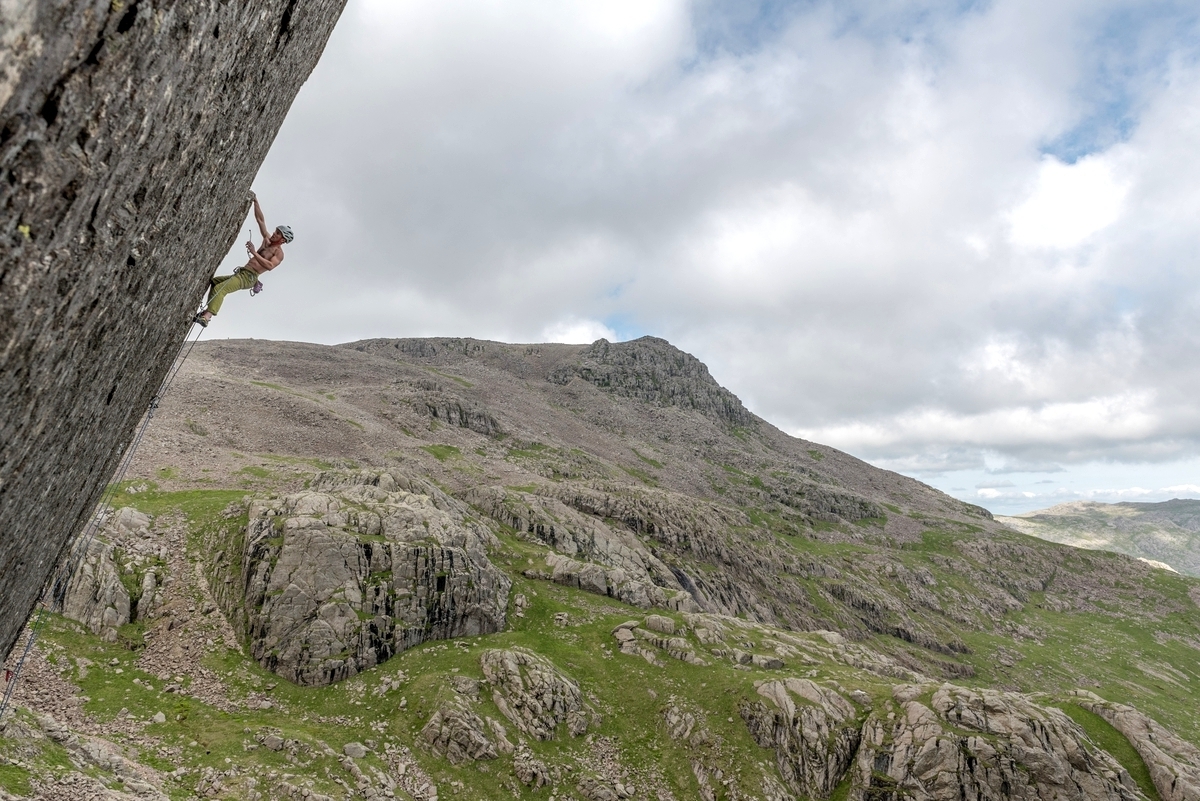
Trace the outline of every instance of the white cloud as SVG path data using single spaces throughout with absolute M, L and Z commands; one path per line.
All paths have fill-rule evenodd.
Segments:
M 600 322 L 592 320 L 573 318 L 567 318 L 547 326 L 541 330 L 539 341 L 543 342 L 577 344 L 589 344 L 603 338 L 612 342 L 620 339 L 612 329 Z
M 1084 242 L 1087 238 L 1118 220 L 1128 187 L 1117 179 L 1109 159 L 1102 156 L 1091 156 L 1068 165 L 1051 156 L 1045 156 L 1039 168 L 1036 186 L 1031 196 L 1011 213 L 1012 241 L 1022 247 L 1072 248 Z
M 350 5 L 255 182 L 270 219 L 292 223 L 299 236 L 260 299 L 230 307 L 208 334 L 339 341 L 375 336 L 463 335 L 522 341 L 655 333 L 696 354 L 756 412 L 781 426 L 904 470 L 1075 469 L 1092 462 L 1180 464 L 1200 451 L 1200 282 L 1200 69 L 1193 57 L 1197 15 L 1166 9 L 1143 29 L 1141 5 L 1128 0 L 954 4 L 852 2 L 762 6 L 773 18 L 755 19 L 757 6 L 671 0 L 612 3 L 366 1 Z M 1084 142 L 1093 127 L 1116 130 L 1079 159 L 1054 143 Z M 1194 482 L 1183 474 L 1150 482 L 1117 479 L 1092 486 L 1167 486 Z
M 1067 445 L 1085 438 L 1110 442 L 1139 441 L 1156 433 L 1161 421 L 1156 417 L 1153 392 L 1141 391 L 1080 401 L 990 409 L 982 413 L 964 414 L 945 409 L 931 408 L 910 411 L 875 422 L 860 421 L 810 430 L 798 430 L 795 434 L 807 439 L 828 443 L 852 452 L 866 450 L 913 450 L 926 443 L 954 443 L 989 449 L 1027 444 L 1047 444 Z

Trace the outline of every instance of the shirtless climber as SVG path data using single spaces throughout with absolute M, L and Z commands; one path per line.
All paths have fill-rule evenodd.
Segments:
M 251 191 L 249 198 L 253 205 L 255 218 L 263 238 L 262 244 L 256 251 L 251 240 L 245 243 L 249 259 L 245 266 L 236 268 L 231 276 L 215 276 L 211 279 L 207 307 L 194 317 L 193 322 L 205 327 L 219 311 L 225 297 L 231 292 L 248 289 L 261 290 L 261 284 L 257 281 L 260 275 L 277 267 L 284 259 L 283 244 L 293 241 L 293 231 L 286 225 L 278 226 L 273 233 L 268 230 L 263 213 L 255 194 Z

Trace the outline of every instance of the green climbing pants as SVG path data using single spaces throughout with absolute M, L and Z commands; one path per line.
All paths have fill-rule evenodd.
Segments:
M 211 279 L 207 309 L 211 314 L 216 315 L 219 311 L 225 296 L 234 291 L 245 290 L 252 288 L 258 280 L 258 275 L 247 269 L 237 270 L 232 276 L 215 276 Z

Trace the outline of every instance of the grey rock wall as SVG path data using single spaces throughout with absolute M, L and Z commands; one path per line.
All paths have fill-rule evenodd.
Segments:
M 247 191 L 299 88 L 315 65 L 346 0 L 38 0 L 0 5 L 0 532 L 0 653 L 7 654 L 59 555 L 87 518 L 188 330 L 190 318 L 214 269 L 240 232 Z
M 388 474 L 321 473 L 310 489 L 275 501 L 255 501 L 250 507 L 248 528 L 236 561 L 232 542 L 213 557 L 214 585 L 228 585 L 235 567 L 240 564 L 239 593 L 216 593 L 228 616 L 247 638 L 252 656 L 264 667 L 302 685 L 324 685 L 352 676 L 426 640 L 495 633 L 504 629 L 511 581 L 487 559 L 485 547 L 493 541 L 488 530 L 473 520 L 468 509 L 429 484 Z
M 977 691 L 946 684 L 934 691 L 929 706 L 918 700 L 921 688 L 897 687 L 892 692 L 900 706 L 898 713 L 871 713 L 863 726 L 861 743 L 853 766 L 849 798 L 859 801 L 906 798 L 936 801 L 1023 799 L 1069 801 L 1140 801 L 1145 798 L 1129 775 L 1111 755 L 1089 743 L 1086 734 L 1059 709 L 1037 706 L 1025 695 L 987 690 Z
M 548 377 L 551 382 L 564 385 L 578 377 L 608 392 L 654 404 L 693 409 L 731 426 L 754 427 L 757 420 L 742 404 L 738 398 L 715 381 L 704 364 L 693 356 L 678 349 L 661 339 L 647 336 L 633 341 L 613 344 L 602 338 L 581 351 L 578 362 L 552 371 Z
M 744 703 L 739 711 L 752 736 L 761 747 L 775 749 L 777 766 L 785 782 L 805 796 L 816 798 L 828 798 L 852 764 L 862 735 L 855 721 L 856 711 L 853 705 L 836 693 L 807 679 L 789 678 L 783 681 L 768 681 L 758 686 L 758 693 L 771 704 L 760 701 Z
M 115 562 L 113 545 L 99 538 L 94 538 L 87 543 L 80 541 L 68 554 L 76 568 L 72 573 L 63 599 L 62 614 L 85 625 L 94 634 L 99 634 L 107 641 L 116 641 L 118 627 L 131 622 L 131 597 L 122 582 L 119 569 Z

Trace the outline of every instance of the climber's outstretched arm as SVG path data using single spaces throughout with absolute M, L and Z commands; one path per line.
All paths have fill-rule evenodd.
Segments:
M 255 219 L 258 225 L 265 244 L 265 240 L 270 239 L 271 234 L 266 225 L 265 218 L 255 193 L 251 192 L 250 196 L 253 206 Z

